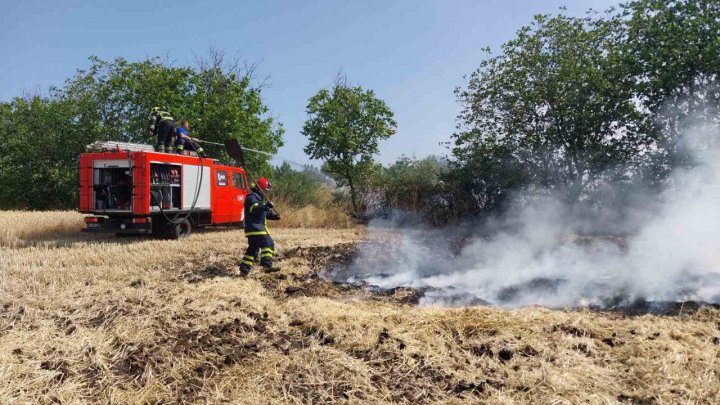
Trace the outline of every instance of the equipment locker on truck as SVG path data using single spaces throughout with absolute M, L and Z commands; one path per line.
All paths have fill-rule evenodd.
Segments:
M 103 232 L 119 234 L 149 234 L 177 239 L 189 235 L 192 228 L 213 225 L 241 225 L 243 220 L 243 205 L 250 186 L 243 168 L 220 164 L 219 160 L 191 155 L 181 155 L 156 152 L 148 145 L 114 142 L 97 142 L 87 147 L 94 152 L 80 154 L 80 195 L 79 212 L 93 215 L 85 217 L 85 232 Z

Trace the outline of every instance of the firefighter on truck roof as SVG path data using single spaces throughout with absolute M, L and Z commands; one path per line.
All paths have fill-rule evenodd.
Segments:
M 260 253 L 260 262 L 267 273 L 281 271 L 279 267 L 273 267 L 274 243 L 266 224 L 266 220 L 278 220 L 282 218 L 272 209 L 273 205 L 263 197 L 260 189 L 266 191 L 271 189 L 271 185 L 267 178 L 261 178 L 257 182 L 251 189 L 251 193 L 247 195 L 244 207 L 244 225 L 245 235 L 248 240 L 248 247 L 242 260 L 240 266 L 240 272 L 244 275 L 249 274 L 256 256 Z
M 185 151 L 194 151 L 200 155 L 204 152 L 204 149 L 198 144 L 196 139 L 190 137 L 189 132 L 190 128 L 188 120 L 182 120 L 180 126 L 176 130 L 176 136 L 177 136 L 175 144 L 177 153 L 181 154 Z
M 156 150 L 159 152 L 171 152 L 172 138 L 175 132 L 175 121 L 169 112 L 163 111 L 157 107 L 153 107 L 149 121 L 149 134 L 152 136 L 157 136 L 157 143 Z

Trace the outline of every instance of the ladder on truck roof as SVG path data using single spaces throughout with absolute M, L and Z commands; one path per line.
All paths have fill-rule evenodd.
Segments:
M 134 151 L 155 152 L 154 148 L 152 145 L 114 141 L 96 141 L 86 146 L 86 151 L 91 152 L 101 152 L 124 151 Z M 181 155 L 197 157 L 197 153 L 193 151 L 183 151 Z M 215 161 L 218 159 L 207 158 Z
M 86 146 L 86 151 L 140 151 L 153 152 L 155 147 L 145 144 L 133 143 L 114 141 L 96 141 Z

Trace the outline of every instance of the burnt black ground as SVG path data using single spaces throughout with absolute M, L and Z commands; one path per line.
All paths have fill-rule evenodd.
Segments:
M 391 296 L 401 291 L 408 297 L 402 302 L 415 305 L 420 304 L 423 298 L 441 294 L 443 306 L 475 306 L 510 305 L 525 294 L 553 294 L 568 281 L 561 278 L 535 278 L 528 281 L 503 288 L 495 297 L 477 297 L 452 287 L 441 289 L 430 287 L 414 287 L 403 285 L 391 287 L 383 287 L 367 282 L 365 278 L 384 279 L 392 276 L 391 272 L 386 272 L 388 264 L 392 265 L 398 258 L 392 254 L 391 244 L 386 241 L 364 241 L 356 244 L 351 243 L 334 246 L 311 248 L 305 251 L 299 250 L 288 252 L 288 256 L 301 255 L 307 256 L 313 270 L 321 277 L 345 289 L 364 289 L 374 295 L 383 296 Z M 703 307 L 720 308 L 720 304 L 690 300 L 684 301 L 654 301 L 632 296 L 619 292 L 615 295 L 605 299 L 598 305 L 579 305 L 563 309 L 587 308 L 594 311 L 615 313 L 626 316 L 639 316 L 647 314 L 670 316 L 679 316 L 693 314 Z M 581 239 L 581 243 L 587 243 L 586 239 Z

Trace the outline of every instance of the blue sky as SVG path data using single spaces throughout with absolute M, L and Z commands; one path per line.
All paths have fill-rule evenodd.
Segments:
M 0 16 L 0 100 L 8 100 L 27 91 L 44 91 L 48 86 L 60 84 L 77 69 L 89 66 L 87 58 L 92 54 L 107 59 L 122 57 L 132 61 L 154 56 L 167 56 L 178 65 L 193 64 L 194 55 L 204 53 L 210 45 L 252 62 L 259 62 L 258 75 L 269 77 L 263 98 L 273 114 L 286 127 L 285 144 L 277 158 L 308 162 L 302 150 L 306 142 L 300 131 L 304 122 L 306 101 L 321 88 L 329 86 L 338 72 L 342 70 L 350 82 L 371 89 L 391 107 L 398 123 L 397 134 L 381 144 L 380 162 L 389 163 L 401 155 L 421 157 L 431 154 L 445 154 L 448 150 L 438 143 L 450 140 L 460 108 L 453 93 L 454 88 L 464 84 L 463 76 L 470 74 L 484 57 L 481 48 L 489 45 L 494 51 L 537 13 L 554 13 L 563 5 L 571 15 L 581 15 L 589 8 L 603 10 L 617 3 L 613 0 L 541 0 L 353 1 L 207 1 L 181 0 L 165 2 L 141 1 L 5 1 Z

